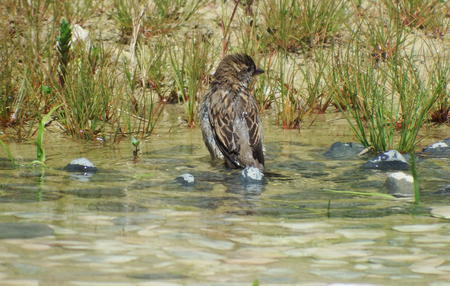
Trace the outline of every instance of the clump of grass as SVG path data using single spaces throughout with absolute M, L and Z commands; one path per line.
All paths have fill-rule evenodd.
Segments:
M 435 35 L 442 36 L 448 31 L 449 26 L 446 13 L 448 13 L 448 9 L 444 1 L 436 0 L 382 0 L 391 18 L 399 22 L 405 26 L 418 29 L 422 29 L 430 31 Z
M 334 58 L 330 88 L 333 93 L 336 104 L 344 113 L 357 139 L 366 147 L 372 147 L 377 151 L 384 151 L 393 148 L 393 137 L 395 129 L 395 121 L 394 117 L 396 107 L 394 104 L 394 98 L 385 85 L 386 77 L 369 62 L 363 58 L 365 54 L 361 49 L 357 48 L 350 48 L 344 52 L 339 52 Z
M 404 55 L 397 54 L 385 65 L 377 67 L 358 46 L 349 48 L 345 53 L 338 53 L 333 64 L 333 75 L 330 88 L 333 92 L 338 105 L 342 110 L 346 110 L 345 115 L 359 141 L 366 147 L 371 147 L 376 151 L 385 151 L 391 149 L 395 149 L 401 152 L 410 152 L 414 151 L 419 140 L 418 134 L 422 126 L 427 122 L 430 112 L 437 101 L 448 95 L 446 86 L 449 74 L 448 69 L 448 62 L 444 65 L 435 65 L 433 69 L 427 69 L 421 72 L 420 61 L 413 56 L 414 51 Z
M 164 35 L 172 32 L 178 29 L 195 14 L 205 1 L 203 0 L 161 0 L 147 1 L 149 2 L 138 0 L 114 0 L 112 16 L 120 30 L 122 35 L 122 39 L 126 42 L 130 39 L 133 31 L 133 18 L 143 10 L 145 10 L 145 15 L 142 22 L 142 34 L 148 38 L 158 35 Z
M 60 121 L 67 132 L 73 136 L 84 139 L 94 139 L 103 132 L 109 123 L 113 123 L 118 118 L 114 106 L 117 106 L 119 96 L 121 87 L 118 83 L 118 78 L 114 68 L 118 65 L 116 60 L 107 52 L 103 46 L 94 44 L 93 46 L 87 48 L 82 45 L 75 47 L 73 51 L 73 59 L 68 66 L 66 72 L 64 79 L 64 86 L 57 91 L 59 99 L 63 106 L 59 113 Z
M 423 125 L 428 119 L 431 111 L 436 103 L 448 97 L 447 83 L 450 75 L 448 61 L 445 63 L 439 61 L 432 66 L 432 68 L 420 73 L 420 68 L 416 63 L 412 55 L 408 55 L 404 57 L 396 57 L 389 67 L 389 77 L 393 87 L 393 91 L 399 96 L 399 102 L 400 110 L 398 116 L 398 120 L 400 137 L 398 145 L 398 149 L 403 152 L 414 152 L 418 139 L 418 133 Z
M 16 161 L 13 154 L 12 153 L 8 145 L 1 140 L 0 141 L 0 146 L 3 151 L 6 155 L 8 159 L 14 167 L 16 165 Z
M 323 0 L 309 0 L 301 1 L 279 0 L 264 0 L 262 4 L 262 11 L 261 13 L 263 20 L 261 33 L 267 46 L 271 47 L 280 48 L 286 51 L 295 52 L 302 49 L 308 49 L 329 43 L 341 33 L 344 24 L 346 20 L 346 8 L 343 1 Z
M 199 99 L 198 95 L 202 93 L 205 86 L 204 84 L 211 68 L 210 64 L 211 52 L 211 45 L 206 37 L 200 34 L 195 34 L 189 41 L 187 44 L 182 46 L 181 51 L 173 49 L 170 52 L 170 59 L 176 87 L 178 94 L 185 106 L 188 126 L 192 128 L 195 126 L 196 112 L 196 106 Z M 179 49 L 180 47 L 174 47 Z
M 163 85 L 163 80 L 168 63 L 166 57 L 165 47 L 158 44 L 151 51 L 148 47 L 139 44 L 136 60 L 136 70 L 131 62 L 124 65 L 124 73 L 127 84 L 126 97 L 121 99 L 120 120 L 126 122 L 124 127 L 122 123 L 117 124 L 117 132 L 122 135 L 127 134 L 134 134 L 142 138 L 151 135 L 158 121 L 165 104 L 164 96 L 166 88 Z M 159 103 L 157 100 L 158 96 L 160 99 Z
M 263 74 L 259 75 L 256 81 L 254 89 L 254 94 L 256 99 L 259 106 L 259 110 L 262 111 L 269 109 L 272 105 L 275 100 L 275 95 L 277 92 L 275 88 L 272 83 L 275 82 L 275 75 L 274 71 L 275 59 L 275 53 L 274 53 L 262 58 L 262 60 L 256 65 L 265 71 Z
M 282 53 L 278 60 L 278 74 L 276 79 L 275 77 L 275 87 L 276 91 L 275 100 L 277 112 L 277 117 L 279 122 L 284 129 L 292 129 L 299 128 L 301 119 L 301 102 L 298 96 L 298 91 L 294 84 L 295 83 L 298 70 L 295 64 L 289 63 L 288 54 Z
M 397 21 L 394 21 L 384 16 L 380 8 L 379 10 L 379 16 L 372 19 L 365 17 L 360 17 L 359 24 L 359 28 L 352 32 L 352 39 L 357 41 L 359 46 L 365 48 L 367 54 L 371 56 L 372 60 L 376 63 L 383 62 L 390 59 L 404 48 L 404 44 L 406 40 L 406 35 L 403 26 L 399 25 Z
M 301 110 L 301 119 L 308 113 L 316 112 L 319 113 L 325 113 L 332 102 L 332 95 L 329 91 L 328 80 L 331 75 L 329 62 L 331 62 L 330 55 L 318 49 L 314 54 L 313 58 L 306 64 L 302 67 L 300 69 L 305 87 L 303 92 L 301 94 L 303 104 Z

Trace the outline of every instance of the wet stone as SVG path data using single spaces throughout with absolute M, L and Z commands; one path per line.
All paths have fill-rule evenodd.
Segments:
M 422 150 L 423 154 L 424 154 L 428 157 L 449 158 L 450 158 L 450 137 L 443 140 L 430 145 L 426 147 Z
M 93 173 L 97 172 L 97 168 L 95 167 L 93 163 L 86 158 L 79 158 L 72 160 L 69 164 L 64 167 L 64 170 L 71 172 L 91 173 Z
M 0 239 L 6 239 L 17 238 L 22 239 L 27 238 L 31 238 L 54 235 L 53 229 L 48 226 L 49 225 L 34 223 L 0 223 Z
M 409 170 L 409 165 L 405 158 L 402 154 L 395 150 L 390 150 L 381 154 L 365 163 L 361 168 L 367 169 L 390 170 Z
M 264 178 L 264 174 L 258 168 L 254 167 L 247 167 L 241 171 L 241 180 L 242 180 L 244 184 L 258 184 L 263 183 Z
M 195 178 L 192 174 L 188 173 L 186 173 L 181 175 L 175 179 L 178 183 L 184 186 L 193 186 L 195 183 Z
M 385 182 L 385 186 L 390 194 L 391 194 L 398 197 L 410 197 L 412 196 L 414 191 L 414 186 L 413 188 L 414 181 L 413 177 L 402 172 L 397 172 L 389 174 Z
M 112 212 L 144 212 L 148 211 L 148 208 L 135 204 L 131 203 L 115 202 L 100 202 L 102 203 L 98 203 L 89 205 L 88 209 L 93 211 Z
M 364 150 L 364 146 L 358 143 L 351 143 L 353 142 L 346 143 L 340 142 L 336 142 L 331 146 L 329 150 L 324 153 L 324 156 L 331 159 L 352 159 L 357 158 L 358 154 L 362 151 Z

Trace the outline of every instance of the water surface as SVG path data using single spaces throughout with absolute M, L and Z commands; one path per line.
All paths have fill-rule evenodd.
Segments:
M 415 205 L 408 200 L 350 194 L 345 192 L 383 193 L 387 172 L 361 170 L 364 159 L 346 160 L 329 160 L 322 155 L 333 142 L 353 140 L 344 120 L 335 120 L 328 116 L 319 116 L 312 126 L 306 126 L 299 132 L 295 130 L 286 131 L 268 123 L 265 128 L 267 184 L 250 186 L 241 184 L 238 171 L 230 171 L 219 165 L 212 165 L 198 129 L 177 127 L 174 121 L 161 125 L 156 134 L 144 143 L 139 161 L 133 161 L 131 144 L 124 142 L 117 145 L 78 142 L 47 132 L 46 141 L 49 168 L 43 174 L 37 169 L 11 168 L 5 160 L 0 160 L 0 285 L 250 285 L 258 279 L 261 285 L 327 285 L 333 283 L 380 285 L 450 285 L 450 225 L 448 220 L 432 216 L 434 209 L 446 209 L 450 202 L 450 195 L 437 191 L 449 183 L 450 159 L 428 159 L 417 162 L 421 179 L 423 204 Z M 91 177 L 77 176 L 61 170 L 68 162 L 77 157 L 88 157 L 100 170 Z M 11 144 L 12 151 L 23 162 L 31 162 L 35 151 L 33 144 Z M 174 178 L 184 173 L 193 174 L 197 183 L 192 187 L 179 185 Z M 438 140 L 442 132 L 438 130 L 428 141 Z

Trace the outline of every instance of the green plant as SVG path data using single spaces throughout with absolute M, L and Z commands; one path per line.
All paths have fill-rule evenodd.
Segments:
M 307 113 L 316 112 L 321 113 L 325 113 L 332 101 L 332 96 L 329 91 L 328 82 L 330 76 L 330 55 L 320 50 L 319 50 L 314 53 L 314 57 L 307 64 L 303 65 L 300 69 L 303 79 L 305 87 L 301 93 L 302 97 L 302 102 L 300 118 L 302 119 Z
M 133 158 L 136 160 L 138 156 L 139 150 L 140 152 L 139 148 L 140 142 L 136 137 L 132 136 L 131 139 L 131 143 L 134 148 L 133 153 Z
M 52 114 L 61 106 L 59 105 L 54 107 L 53 107 L 48 113 L 44 115 L 40 121 L 37 132 L 36 143 L 36 160 L 32 163 L 44 166 L 45 166 L 46 154 L 45 155 L 44 142 L 44 133 L 46 125 L 51 119 Z
M 295 52 L 301 49 L 308 49 L 320 45 L 326 44 L 339 35 L 346 20 L 346 8 L 343 1 L 323 0 L 310 0 L 302 1 L 280 0 L 265 0 L 262 4 L 262 18 L 261 33 L 264 39 L 262 41 L 266 43 L 266 46 L 280 48 L 286 51 Z
M 298 89 L 295 87 L 296 77 L 298 70 L 295 64 L 289 62 L 287 53 L 281 53 L 278 59 L 278 74 L 274 81 L 276 93 L 275 100 L 278 120 L 284 129 L 290 129 L 299 128 L 302 114 L 301 109 L 301 102 L 298 93 Z
M 61 21 L 60 28 L 59 37 L 58 35 L 57 40 L 58 62 L 59 62 L 58 67 L 58 73 L 60 85 L 64 87 L 66 73 L 67 71 L 67 66 L 69 62 L 69 55 L 71 44 L 72 36 L 72 32 L 70 24 L 63 18 Z
M 361 48 L 365 49 L 365 52 L 377 63 L 388 60 L 395 56 L 398 52 L 405 48 L 406 34 L 403 26 L 398 24 L 398 22 L 383 16 L 384 15 L 380 8 L 379 15 L 371 19 L 366 16 L 364 17 L 360 17 L 359 21 L 358 28 L 351 32 L 351 37 Z
M 14 167 L 16 165 L 16 161 L 8 145 L 1 140 L 0 141 L 0 146 L 3 151 L 6 155 L 8 159 Z
M 418 140 L 418 134 L 421 128 L 428 119 L 433 106 L 444 98 L 448 98 L 448 93 L 447 84 L 449 77 L 449 65 L 445 58 L 439 60 L 433 65 L 431 69 L 425 70 L 421 75 L 420 68 L 414 59 L 414 55 L 407 55 L 403 57 L 396 57 L 389 67 L 389 76 L 392 83 L 393 89 L 399 96 L 399 104 L 400 108 L 397 121 L 399 125 L 399 129 L 400 137 L 398 145 L 399 150 L 405 152 L 410 152 L 414 151 Z
M 63 106 L 59 113 L 60 121 L 68 133 L 74 136 L 85 139 L 92 139 L 96 136 L 105 131 L 108 123 L 118 120 L 115 107 L 119 101 L 119 95 L 121 92 L 121 86 L 118 82 L 118 76 L 114 68 L 118 65 L 117 58 L 113 58 L 103 46 L 94 45 L 88 48 L 81 45 L 73 48 L 73 59 L 68 66 L 64 80 L 65 85 L 56 91 Z
M 163 0 L 146 1 L 138 0 L 113 0 L 113 7 L 112 16 L 122 33 L 122 37 L 126 42 L 130 39 L 136 19 L 138 14 L 142 13 L 143 17 L 141 27 L 144 37 L 152 37 L 156 35 L 164 35 L 178 29 L 197 12 L 205 1 L 203 0 L 173 0 L 175 1 Z
M 198 95 L 203 91 L 204 87 L 203 83 L 211 67 L 209 66 L 210 52 L 211 45 L 203 35 L 199 34 L 196 34 L 190 39 L 188 44 L 183 46 L 181 51 L 177 51 L 173 49 L 170 52 L 170 61 L 175 80 L 176 87 L 183 103 L 185 104 L 188 126 L 193 128 L 195 125 L 196 111 L 196 106 L 198 99 Z
M 446 13 L 448 13 L 448 9 L 444 1 L 436 0 L 382 0 L 391 18 L 405 26 L 413 28 L 422 29 L 430 31 L 436 35 L 442 36 L 448 31 L 449 23 L 446 17 Z
M 395 116 L 397 108 L 394 101 L 394 94 L 389 92 L 385 85 L 386 79 L 385 74 L 374 68 L 372 64 L 364 59 L 364 53 L 357 47 L 349 47 L 347 51 L 341 52 L 334 56 L 330 85 L 330 89 L 333 93 L 336 106 L 343 111 L 345 116 L 358 140 L 366 147 L 372 147 L 377 151 L 384 151 L 392 148 L 396 121 Z

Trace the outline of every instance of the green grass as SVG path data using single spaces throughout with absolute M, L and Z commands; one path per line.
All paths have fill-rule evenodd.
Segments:
M 267 47 L 273 47 L 282 49 L 286 51 L 295 52 L 304 49 L 308 49 L 326 44 L 334 40 L 340 34 L 346 20 L 346 8 L 343 1 L 323 0 L 289 1 L 291 0 L 263 0 L 261 9 L 262 23 L 261 28 L 263 37 Z
M 182 46 L 175 46 L 175 48 L 170 50 L 170 62 L 175 80 L 175 84 L 179 97 L 185 106 L 186 121 L 189 127 L 194 127 L 195 125 L 197 110 L 197 104 L 199 100 L 200 94 L 205 92 L 206 87 L 204 83 L 211 67 L 209 65 L 211 54 L 211 45 L 206 37 L 201 34 L 195 34 L 189 39 L 187 39 L 187 43 L 183 43 Z

